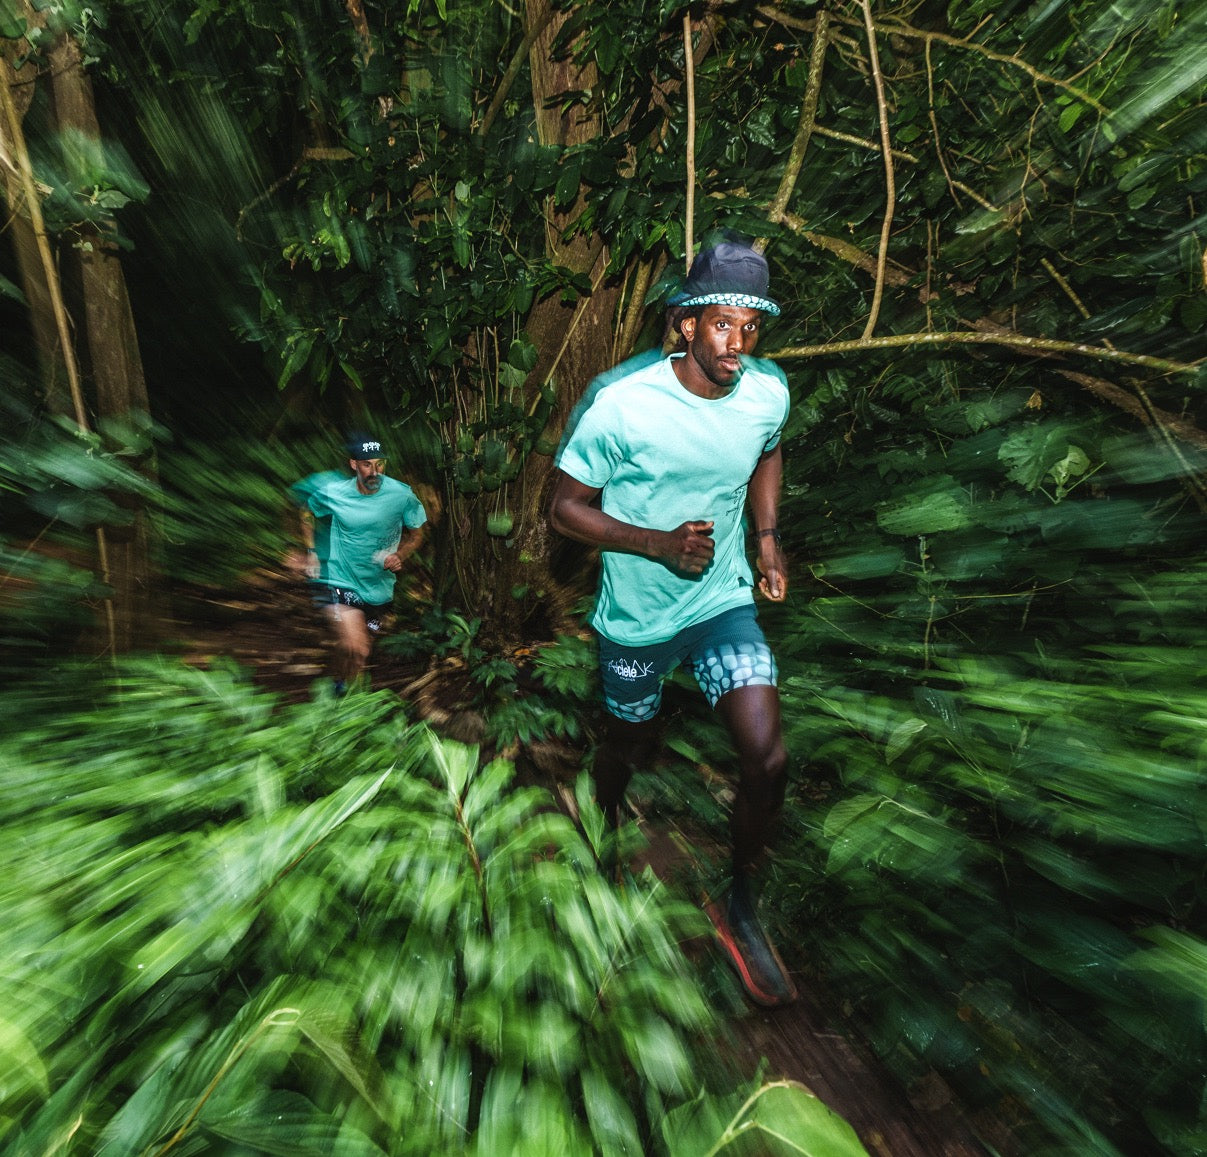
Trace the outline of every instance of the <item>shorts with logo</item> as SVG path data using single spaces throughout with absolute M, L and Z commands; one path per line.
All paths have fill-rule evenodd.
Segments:
M 758 623 L 754 606 L 749 603 L 689 627 L 666 642 L 643 646 L 627 646 L 599 636 L 599 656 L 605 706 L 610 713 L 629 722 L 643 722 L 657 715 L 661 705 L 663 680 L 686 659 L 692 673 L 713 708 L 724 694 L 739 687 L 756 685 L 777 686 L 777 671 L 775 660 Z
M 316 606 L 323 610 L 332 607 L 338 608 L 342 606 L 357 609 L 364 614 L 366 626 L 371 633 L 378 634 L 384 629 L 387 616 L 392 613 L 392 604 L 368 604 L 355 591 L 319 583 L 312 585 L 312 598 Z

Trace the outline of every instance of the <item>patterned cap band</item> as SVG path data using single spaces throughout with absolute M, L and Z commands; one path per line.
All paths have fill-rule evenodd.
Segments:
M 744 293 L 708 293 L 672 303 L 679 307 L 715 305 L 726 305 L 762 311 L 777 317 L 781 311 L 779 305 L 768 299 Z

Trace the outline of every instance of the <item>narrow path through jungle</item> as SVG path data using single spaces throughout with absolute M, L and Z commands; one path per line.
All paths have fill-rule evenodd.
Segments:
M 937 1073 L 905 1091 L 874 1057 L 845 1011 L 840 994 L 826 992 L 823 966 L 794 960 L 789 947 L 781 945 L 786 962 L 798 979 L 802 999 L 789 1008 L 769 1012 L 740 1002 L 717 1049 L 727 1051 L 739 1069 L 752 1075 L 761 1068 L 764 1079 L 787 1079 L 802 1083 L 850 1123 L 872 1157 L 1020 1157 L 1006 1124 L 993 1116 L 963 1109 Z M 185 660 L 203 666 L 225 655 L 251 670 L 256 681 L 291 703 L 306 700 L 326 661 L 325 639 L 304 591 L 284 574 L 261 570 L 234 590 L 174 592 L 174 617 L 167 627 L 167 641 L 180 646 Z M 464 711 L 451 663 L 441 678 L 422 661 L 406 662 L 379 654 L 372 668 L 373 686 L 406 695 L 437 728 L 473 740 L 473 720 Z M 658 816 L 644 816 L 641 823 L 650 844 L 645 857 L 662 879 L 670 879 L 683 858 L 682 843 L 660 826 Z M 544 760 L 539 770 L 556 798 L 559 783 L 573 783 L 574 765 Z

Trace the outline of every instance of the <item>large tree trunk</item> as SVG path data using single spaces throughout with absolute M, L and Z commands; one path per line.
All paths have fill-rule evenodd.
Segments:
M 548 429 L 558 431 L 590 380 L 614 361 L 614 331 L 621 287 L 604 279 L 609 253 L 599 241 L 582 235 L 563 239 L 564 230 L 582 212 L 581 200 L 560 211 L 550 199 L 547 208 L 546 254 L 554 263 L 588 276 L 594 289 L 588 298 L 567 305 L 555 294 L 537 303 L 526 321 L 526 332 L 538 352 L 538 361 L 526 384 L 530 405 L 544 389 L 554 394 Z M 505 541 L 498 539 L 483 554 L 493 562 L 482 577 L 491 633 L 499 643 L 548 632 L 562 624 L 565 609 L 557 595 L 563 584 L 553 557 L 560 545 L 549 534 L 545 514 L 552 459 L 547 453 L 530 453 L 518 478 L 509 486 L 513 528 Z M 529 0 L 525 10 L 526 27 L 539 29 L 528 55 L 534 108 L 540 144 L 570 146 L 594 139 L 603 128 L 597 116 L 578 103 L 563 113 L 554 97 L 563 92 L 590 88 L 599 81 L 593 65 L 553 57 L 553 45 L 565 19 L 548 0 Z
M 90 226 L 62 264 L 71 271 L 78 295 L 78 346 L 83 374 L 91 388 L 98 417 L 102 420 L 149 412 L 149 402 L 130 300 L 116 246 Z M 115 646 L 122 653 L 150 638 L 156 621 L 149 518 L 145 509 L 134 509 L 128 526 L 108 528 L 108 583 L 113 589 Z M 79 44 L 70 36 L 63 36 L 50 52 L 53 102 L 59 134 L 72 131 L 93 141 L 101 137 L 90 78 L 84 71 Z M 154 474 L 153 459 L 142 464 L 145 473 Z
M 70 402 L 66 368 L 45 268 L 38 249 L 38 240 L 28 212 L 22 210 L 25 198 L 21 177 L 12 164 L 0 165 L 0 190 L 10 211 L 5 232 L 10 236 L 21 284 L 29 309 L 31 333 L 45 405 L 53 412 L 69 412 Z M 0 63 L 0 81 L 8 87 L 14 115 L 19 126 L 33 101 L 37 74 L 36 67 L 29 65 L 19 71 L 13 67 L 12 58 L 16 56 L 18 40 L 5 43 L 6 52 Z M 0 141 L 5 157 L 14 159 L 19 153 L 7 117 L 0 116 Z
M 94 229 L 81 230 L 72 247 L 62 246 L 51 264 L 42 253 L 32 214 L 16 176 L 6 170 L 3 193 L 15 217 L 13 234 L 47 406 L 54 412 L 71 413 L 80 425 L 148 412 L 149 404 L 131 308 L 117 251 Z M 114 592 L 107 604 L 106 645 L 125 652 L 148 637 L 155 620 L 148 516 L 145 510 L 134 509 L 128 525 L 98 528 L 97 572 Z M 91 85 L 83 66 L 79 45 L 64 32 L 48 51 L 54 130 L 63 142 L 75 136 L 99 141 L 100 133 Z M 18 75 L 6 61 L 1 79 L 8 86 L 18 118 L 31 103 L 35 69 L 30 64 Z M 73 340 L 65 351 L 62 336 L 67 330 L 57 312 L 65 301 L 71 310 Z M 65 387 L 68 363 L 80 366 L 80 390 L 73 398 Z M 24 0 L 21 7 L 29 28 L 45 28 L 45 20 Z M 21 131 L 19 122 L 3 127 L 3 142 L 12 147 L 12 133 Z

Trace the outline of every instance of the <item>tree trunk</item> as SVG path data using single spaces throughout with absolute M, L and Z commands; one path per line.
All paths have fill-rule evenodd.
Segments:
M 117 247 L 93 227 L 82 229 L 81 243 L 63 255 L 64 272 L 70 271 L 78 299 L 78 350 L 85 379 L 91 386 L 97 416 L 102 420 L 149 413 L 149 403 L 133 315 Z M 108 527 L 108 584 L 113 588 L 115 647 L 121 653 L 149 639 L 156 619 L 149 519 L 145 509 L 134 509 L 128 526 Z M 53 105 L 59 135 L 75 133 L 90 140 L 101 140 L 91 82 L 84 70 L 78 41 L 65 34 L 50 51 Z M 155 464 L 152 458 L 142 465 L 143 473 L 154 476 Z
M 18 273 L 29 311 L 31 333 L 45 405 L 53 412 L 64 413 L 70 410 L 66 368 L 61 349 L 51 296 L 34 229 L 28 214 L 18 210 L 25 200 L 20 177 L 10 164 L 0 165 L 0 185 L 5 203 L 11 208 L 6 229 L 11 237 Z M 9 41 L 0 69 L 0 81 L 8 85 L 18 122 L 22 121 L 33 100 L 37 73 L 35 65 L 28 64 L 20 71 L 15 69 L 10 58 L 16 55 L 17 41 Z M 16 142 L 12 140 L 6 118 L 0 117 L 0 143 L 5 157 L 11 158 L 17 155 Z M 43 18 L 36 24 L 31 20 L 34 27 L 45 23 Z
M 620 294 L 619 283 L 604 279 L 609 253 L 601 243 L 580 235 L 563 238 L 566 229 L 582 211 L 582 199 L 560 211 L 550 198 L 547 204 L 546 254 L 553 262 L 591 279 L 592 294 L 569 305 L 554 294 L 535 304 L 524 328 L 540 356 L 526 386 L 528 404 L 533 406 L 544 389 L 554 393 L 548 429 L 559 431 L 590 379 L 615 361 L 613 337 Z M 506 539 L 495 538 L 481 556 L 490 560 L 482 590 L 490 613 L 488 634 L 501 643 L 535 633 L 547 635 L 564 622 L 566 598 L 558 596 L 565 577 L 556 574 L 555 555 L 560 546 L 548 530 L 545 512 L 552 461 L 548 453 L 531 453 L 508 491 L 513 527 Z M 548 0 L 529 0 L 524 13 L 528 28 L 539 27 L 529 55 L 533 102 L 540 144 L 568 147 L 594 139 L 602 129 L 599 117 L 578 103 L 563 113 L 554 97 L 567 91 L 589 89 L 599 81 L 593 64 L 554 58 L 552 49 L 565 18 Z
M 34 226 L 14 177 L 6 171 L 3 193 L 13 210 L 15 251 L 26 297 L 47 407 L 54 412 L 73 413 L 77 423 L 88 424 L 88 410 L 102 420 L 148 412 L 148 398 L 124 276 L 114 247 L 91 228 L 79 232 L 74 247 L 60 246 L 55 270 L 40 258 Z M 134 509 L 129 525 L 103 528 L 98 532 L 98 575 L 113 589 L 107 644 L 124 652 L 147 638 L 154 622 L 148 517 L 145 510 Z M 90 81 L 84 70 L 78 43 L 64 32 L 47 53 L 54 131 L 61 141 L 77 136 L 99 141 L 100 133 Z M 57 279 L 74 317 L 74 343 L 70 355 L 81 368 L 83 381 L 90 388 L 73 404 L 64 386 L 68 353 L 63 348 L 49 276 Z M 19 116 L 29 108 L 37 75 L 31 63 L 19 75 L 6 62 L 2 79 L 10 88 Z M 26 2 L 21 5 L 28 27 L 43 27 L 45 21 Z M 153 474 L 153 463 L 148 462 L 144 472 Z

